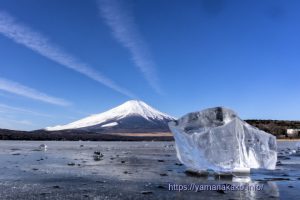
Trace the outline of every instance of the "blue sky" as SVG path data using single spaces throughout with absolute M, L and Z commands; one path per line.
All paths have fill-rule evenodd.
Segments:
M 179 0 L 170 1 L 166 0 L 72 0 L 29 0 L 25 1 L 15 0 L 0 0 L 0 128 L 31 130 L 48 126 L 67 123 L 94 113 L 102 112 L 131 99 L 139 99 L 168 114 L 178 117 L 188 112 L 215 106 L 226 106 L 238 112 L 242 118 L 275 119 L 300 120 L 299 66 L 300 36 L 300 1 L 285 1 L 271 0 L 259 1 L 191 0 L 187 1 Z

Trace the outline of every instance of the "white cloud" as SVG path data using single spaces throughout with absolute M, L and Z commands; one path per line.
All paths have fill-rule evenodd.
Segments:
M 34 31 L 29 27 L 16 22 L 12 16 L 5 12 L 0 12 L 0 33 L 8 38 L 12 39 L 15 42 L 23 45 L 41 55 L 61 65 L 78 72 L 106 86 L 118 92 L 130 97 L 134 97 L 134 95 L 126 89 L 121 87 L 114 82 L 93 69 L 88 65 L 80 61 L 71 55 L 64 51 L 59 47 L 51 43 L 48 38 L 39 33 Z
M 22 85 L 18 83 L 1 78 L 0 79 L 0 90 L 1 90 L 18 95 L 29 98 L 44 102 L 48 103 L 63 106 L 67 106 L 71 104 L 65 100 L 59 98 L 53 97 L 38 91 L 32 88 Z
M 159 82 L 156 71 L 155 63 L 151 57 L 149 50 L 138 29 L 133 17 L 130 12 L 123 7 L 121 2 L 117 0 L 99 0 L 99 8 L 100 12 L 106 23 L 110 27 L 115 38 L 126 48 L 130 51 L 133 61 L 138 68 L 142 73 L 147 81 L 154 90 L 159 93 L 163 93 L 158 83 Z

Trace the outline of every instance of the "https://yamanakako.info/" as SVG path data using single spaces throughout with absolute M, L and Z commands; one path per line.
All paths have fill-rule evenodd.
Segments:
M 263 190 L 264 185 L 262 184 L 240 184 L 236 185 L 232 184 L 210 184 L 212 185 L 204 184 L 197 184 L 193 183 L 189 184 L 173 184 L 169 183 L 168 188 L 169 191 L 176 191 L 180 192 L 187 191 L 192 191 L 196 192 L 205 191 L 259 191 Z

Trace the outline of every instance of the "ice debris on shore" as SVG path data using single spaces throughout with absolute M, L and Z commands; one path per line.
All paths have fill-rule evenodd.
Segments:
M 95 151 L 93 156 L 94 160 L 94 161 L 98 161 L 102 160 L 102 158 L 104 155 L 99 151 Z
M 47 151 L 47 145 L 45 144 L 41 144 L 39 147 L 40 150 L 43 151 Z
M 207 109 L 199 112 L 190 113 L 175 121 L 169 122 L 169 126 L 174 136 L 176 145 L 177 156 L 180 161 L 190 169 L 200 172 L 204 172 L 208 170 L 212 170 L 216 172 L 224 172 L 247 171 L 251 168 L 256 168 L 275 169 L 277 158 L 277 149 L 276 138 L 272 135 L 256 128 L 241 120 L 234 111 L 221 107 Z

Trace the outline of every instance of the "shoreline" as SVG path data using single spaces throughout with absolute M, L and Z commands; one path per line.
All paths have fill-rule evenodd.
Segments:
M 298 139 L 275 139 L 278 141 L 283 141 L 287 142 L 292 141 L 290 142 L 299 141 L 300 143 L 300 138 L 296 138 Z
M 10 140 L 33 141 L 81 141 L 79 140 L 86 141 L 174 141 L 174 138 L 171 132 L 150 132 L 146 133 L 140 132 L 130 133 L 122 132 L 124 133 L 119 132 L 115 133 L 99 133 L 85 132 L 67 131 L 55 132 L 39 131 L 27 132 L 19 131 L 1 130 L 0 128 L 0 140 Z M 277 138 L 276 141 L 299 142 L 300 138 Z

